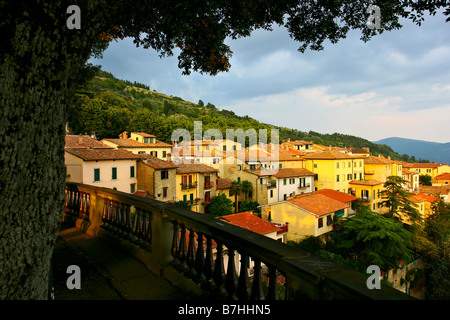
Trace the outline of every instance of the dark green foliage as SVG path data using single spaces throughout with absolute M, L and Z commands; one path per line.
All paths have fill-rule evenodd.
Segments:
M 432 186 L 432 177 L 429 175 L 424 174 L 426 175 L 421 175 L 419 176 L 419 180 L 420 184 L 424 185 L 425 186 Z
M 336 226 L 336 232 L 331 234 L 331 240 L 327 245 L 332 253 L 338 254 L 348 260 L 354 260 L 359 266 L 359 270 L 364 271 L 370 265 L 378 265 L 383 271 L 389 268 L 398 267 L 400 261 L 409 262 L 413 257 L 412 252 L 409 247 L 411 244 L 411 233 L 404 229 L 402 224 L 366 209 L 362 209 L 351 218 L 343 218 Z
M 232 201 L 224 194 L 220 194 L 216 196 L 216 197 L 212 199 L 210 204 L 207 205 L 206 211 L 208 214 L 214 217 L 218 217 L 220 216 L 232 214 Z
M 238 212 L 241 212 L 252 211 L 256 213 L 260 213 L 260 208 L 257 207 L 260 205 L 257 201 L 249 201 L 245 200 L 241 202 L 239 202 L 238 208 Z

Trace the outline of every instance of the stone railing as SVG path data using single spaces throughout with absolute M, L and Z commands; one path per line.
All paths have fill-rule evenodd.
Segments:
M 72 217 L 76 222 L 76 226 L 93 236 L 99 236 L 103 233 L 111 234 L 133 250 L 140 250 L 140 257 L 146 255 L 145 262 L 151 271 L 167 278 L 179 287 L 208 298 L 226 298 L 246 300 L 278 299 L 411 299 L 410 297 L 390 287 L 369 290 L 366 285 L 367 277 L 347 267 L 340 265 L 318 256 L 314 256 L 293 247 L 200 213 L 193 212 L 178 206 L 109 189 L 73 183 L 66 183 L 66 206 L 65 219 Z

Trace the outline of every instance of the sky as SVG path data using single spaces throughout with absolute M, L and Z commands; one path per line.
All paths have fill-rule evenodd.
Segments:
M 159 58 L 158 53 L 150 49 L 136 48 L 130 38 L 111 43 L 101 59 L 90 59 L 91 63 L 102 66 L 103 70 L 110 72 L 117 78 L 147 84 L 151 89 L 196 103 L 200 100 L 214 104 L 217 108 L 231 110 L 241 116 L 247 115 L 261 122 L 296 129 L 307 132 L 311 130 L 322 134 L 335 132 L 357 136 L 373 141 L 391 137 L 398 137 L 445 143 L 450 141 L 450 23 L 445 23 L 444 15 L 438 14 L 434 16 L 427 16 L 420 27 L 407 20 L 402 20 L 403 28 L 378 35 L 366 43 L 360 40 L 361 32 L 357 30 L 348 32 L 347 38 L 335 44 L 325 43 L 324 50 L 301 53 L 297 50 L 301 45 L 290 38 L 285 28 L 275 26 L 273 31 L 257 30 L 249 37 L 226 41 L 233 52 L 230 71 L 213 76 L 194 73 L 186 77 L 179 68 L 177 56 Z

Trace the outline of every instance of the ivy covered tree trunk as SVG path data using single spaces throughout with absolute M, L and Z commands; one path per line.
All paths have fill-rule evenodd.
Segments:
M 91 44 L 87 39 L 93 38 L 93 33 L 86 30 L 72 30 L 67 28 L 66 21 L 69 16 L 66 12 L 67 8 L 59 3 L 37 4 L 32 5 L 28 2 L 15 1 L 11 4 L 0 4 L 2 15 L 0 23 L 1 38 L 0 42 L 0 92 L 2 113 L 0 120 L 0 299 L 47 299 L 50 260 L 64 208 L 65 167 L 64 162 L 64 129 L 67 118 L 67 111 L 75 86 L 77 76 L 89 57 Z

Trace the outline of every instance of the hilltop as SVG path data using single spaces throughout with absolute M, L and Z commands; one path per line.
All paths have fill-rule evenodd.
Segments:
M 186 101 L 180 97 L 158 92 L 141 83 L 118 79 L 112 74 L 91 65 L 87 65 L 83 79 L 78 88 L 75 100 L 69 112 L 69 126 L 74 134 L 88 134 L 94 131 L 98 138 L 111 137 L 117 137 L 123 131 L 134 132 L 148 132 L 157 136 L 159 140 L 170 143 L 172 132 L 180 128 L 187 129 L 194 137 L 194 121 L 201 121 L 203 132 L 209 129 L 220 129 L 224 138 L 226 134 L 226 129 L 255 129 L 257 136 L 260 129 L 266 129 L 268 133 L 267 141 L 271 142 L 270 129 L 278 129 L 280 143 L 288 139 L 295 140 L 304 140 L 327 146 L 364 148 L 369 147 L 371 154 L 389 156 L 393 159 L 415 163 L 415 159 L 406 154 L 401 155 L 385 144 L 378 144 L 359 137 L 337 133 L 329 134 L 324 134 L 312 131 L 306 132 L 294 129 L 263 123 L 246 115 L 237 115 L 232 111 L 218 108 L 210 102 L 204 103 L 201 99 L 197 103 Z

